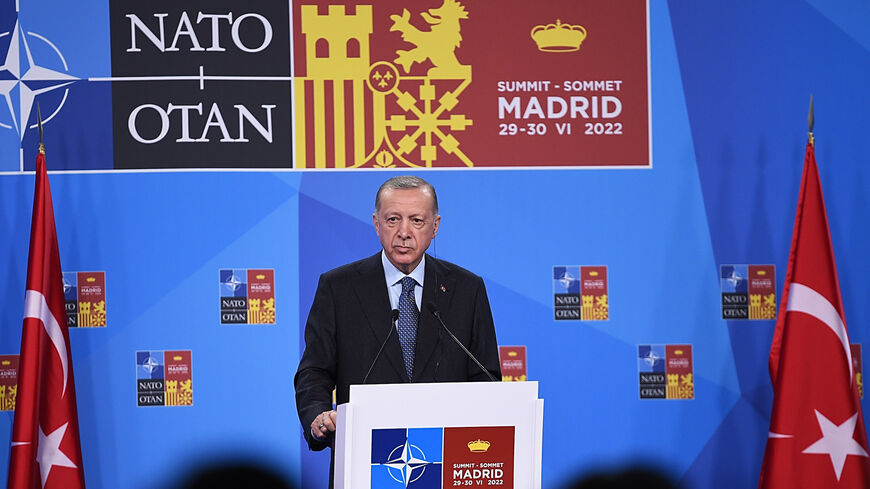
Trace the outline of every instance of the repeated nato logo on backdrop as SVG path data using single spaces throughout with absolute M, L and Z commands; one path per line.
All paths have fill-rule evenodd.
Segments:
M 559 320 L 605 321 L 609 319 L 608 289 L 607 266 L 554 266 L 553 271 L 554 319 Z
M 220 279 L 220 324 L 276 324 L 274 269 L 221 269 L 219 273 Z
M 694 380 L 692 350 L 692 345 L 688 344 L 681 345 L 638 345 L 639 395 L 641 399 L 694 399 Z
M 107 327 L 106 290 L 106 272 L 63 272 L 62 276 L 67 322 L 68 327 Z
M 192 361 L 192 352 L 188 350 L 161 350 L 159 351 L 136 351 L 137 399 L 138 406 L 193 406 Z
M 775 265 L 742 265 L 720 265 L 720 278 L 722 313 L 722 319 L 776 319 Z

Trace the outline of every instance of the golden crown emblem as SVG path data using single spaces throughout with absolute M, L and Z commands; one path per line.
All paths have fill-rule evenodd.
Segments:
M 677 355 L 683 355 L 684 353 L 684 351 L 680 349 L 674 350 L 674 352 Z
M 173 355 L 173 360 L 176 361 L 180 361 L 184 358 L 182 356 L 176 355 L 174 357 Z
M 595 271 L 590 271 L 590 276 L 595 277 L 597 277 L 599 274 L 599 272 Z
M 481 453 L 486 452 L 489 448 L 491 444 L 489 441 L 485 441 L 478 439 L 473 441 L 469 441 L 467 445 L 471 453 Z
M 519 354 L 515 351 L 510 351 L 509 353 L 508 351 L 508 356 L 513 357 L 519 356 L 517 355 Z
M 569 52 L 579 50 L 581 44 L 587 36 L 586 29 L 580 25 L 563 24 L 558 18 L 555 24 L 537 25 L 531 31 L 530 35 L 537 45 L 540 51 L 549 52 Z
M 262 280 L 265 279 L 265 275 L 263 274 L 260 274 L 256 275 L 256 277 L 258 280 Z
M 93 277 L 87 277 L 86 280 L 87 282 L 92 283 L 96 281 L 97 280 Z
M 3 360 L 2 363 L 3 366 L 7 366 L 11 365 L 11 361 L 7 360 Z
M 757 275 L 762 276 L 766 275 L 766 271 L 764 270 L 758 270 L 757 273 Z

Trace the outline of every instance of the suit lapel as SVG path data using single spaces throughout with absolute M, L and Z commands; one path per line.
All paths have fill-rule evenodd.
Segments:
M 450 270 L 431 256 L 427 255 L 423 292 L 421 313 L 418 325 L 414 372 L 415 376 L 422 371 L 430 360 L 437 345 L 442 327 L 433 313 L 426 305 L 433 302 L 443 318 L 447 315 L 454 288 Z
M 370 327 L 379 347 L 389 333 L 391 325 L 391 308 L 380 253 L 378 253 L 372 257 L 361 262 L 358 275 L 354 287 Z M 387 358 L 399 377 L 404 381 L 408 381 L 397 333 L 393 332 L 382 353 Z M 383 382 L 387 379 L 380 379 L 379 382 Z

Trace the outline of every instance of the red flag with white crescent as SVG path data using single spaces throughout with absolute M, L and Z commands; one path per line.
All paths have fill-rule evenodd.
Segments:
M 18 381 L 18 395 L 15 408 L 9 469 L 8 489 L 81 489 L 85 487 L 84 480 L 69 337 L 66 319 L 61 270 L 52 203 L 44 156 L 41 150 L 37 160 L 36 180 L 26 287 L 24 314 Z
M 774 392 L 769 434 L 759 484 L 760 489 L 839 488 L 870 489 L 870 454 L 851 356 L 851 352 L 822 192 L 812 143 L 808 143 L 784 290 L 770 354 L 770 371 Z

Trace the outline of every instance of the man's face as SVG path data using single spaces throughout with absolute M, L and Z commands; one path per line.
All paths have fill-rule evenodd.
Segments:
M 389 261 L 402 272 L 407 274 L 414 270 L 421 260 L 431 241 L 436 235 L 441 217 L 434 214 L 432 195 L 427 188 L 411 188 L 409 189 L 386 189 L 381 193 L 380 208 L 373 215 L 373 221 L 377 234 Z

